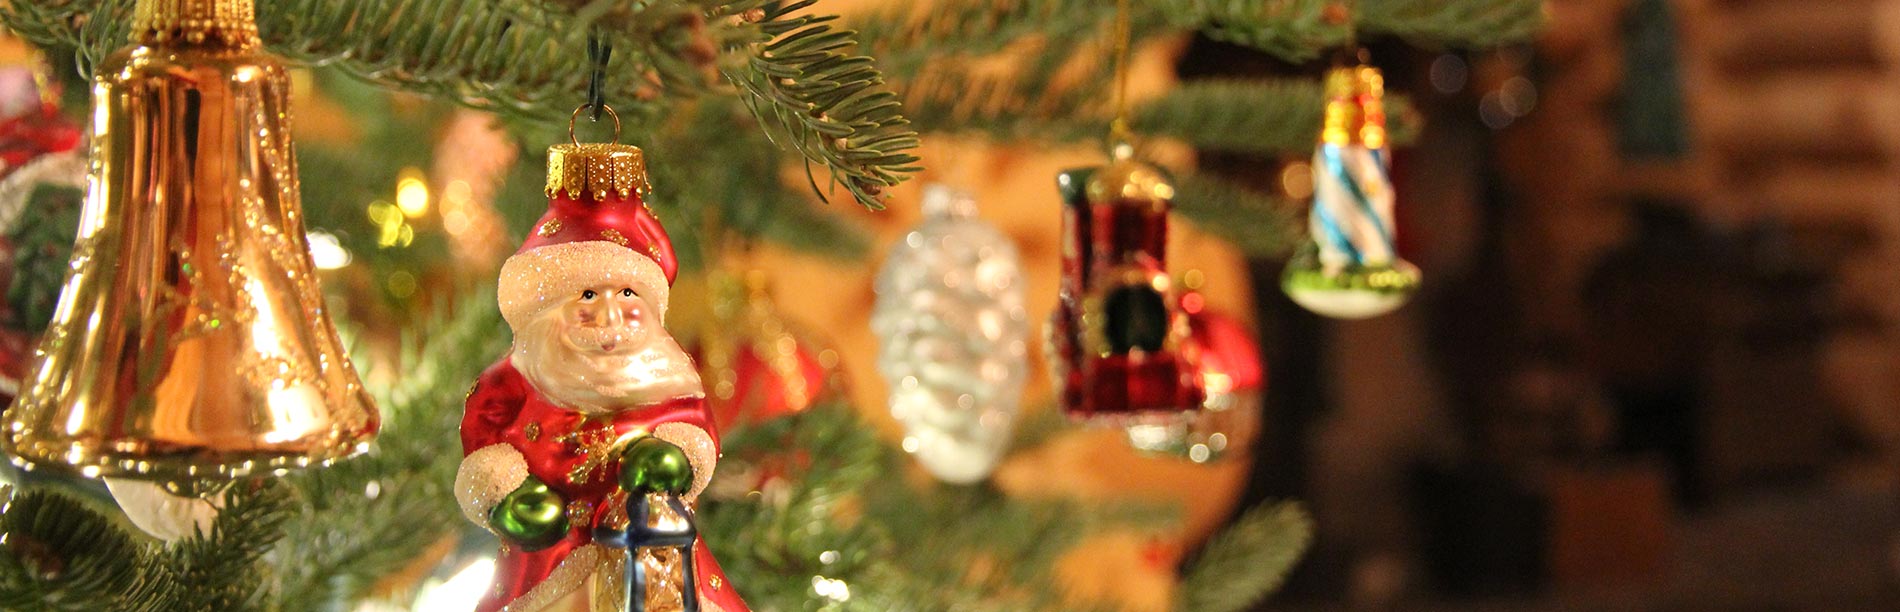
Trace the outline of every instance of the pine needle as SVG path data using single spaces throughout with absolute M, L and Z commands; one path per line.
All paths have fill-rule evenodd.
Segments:
M 1313 530 L 1311 518 L 1297 503 L 1285 502 L 1252 509 L 1243 515 L 1208 544 L 1195 564 L 1185 575 L 1177 590 L 1176 612 L 1241 612 L 1250 609 L 1278 588 L 1310 545 Z

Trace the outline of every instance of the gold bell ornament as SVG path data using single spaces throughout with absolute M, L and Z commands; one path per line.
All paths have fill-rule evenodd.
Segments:
M 204 493 L 235 476 L 323 463 L 366 449 L 380 420 L 329 320 L 306 245 L 289 119 L 290 78 L 283 64 L 262 51 L 251 0 L 138 0 L 131 45 L 101 62 L 94 81 L 89 184 L 71 267 L 19 399 L 6 414 L 0 446 L 18 465 L 67 464 L 85 475 L 153 481 L 172 493 Z

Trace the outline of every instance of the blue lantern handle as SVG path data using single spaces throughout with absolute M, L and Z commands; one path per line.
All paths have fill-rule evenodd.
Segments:
M 603 526 L 595 528 L 594 540 L 601 545 L 625 549 L 627 571 L 623 573 L 623 590 L 627 595 L 627 609 L 631 612 L 646 612 L 646 590 L 650 579 L 639 557 L 642 550 L 671 548 L 679 553 L 683 569 L 682 602 L 684 612 L 700 612 L 697 590 L 695 551 L 698 535 L 693 513 L 678 495 L 667 493 L 649 493 L 629 492 L 626 509 L 629 524 L 625 530 L 616 530 Z M 649 525 L 648 521 L 656 499 L 681 519 L 676 524 Z

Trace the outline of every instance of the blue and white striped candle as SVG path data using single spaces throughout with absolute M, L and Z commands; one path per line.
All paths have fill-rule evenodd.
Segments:
M 1419 283 L 1418 269 L 1399 257 L 1395 250 L 1394 190 L 1389 173 L 1382 76 L 1376 68 L 1363 64 L 1333 69 L 1326 78 L 1327 103 L 1323 130 L 1313 160 L 1314 194 L 1309 226 L 1313 241 L 1312 250 L 1290 262 L 1281 284 L 1291 299 L 1315 313 L 1333 317 L 1355 319 L 1388 313 L 1406 302 Z
M 1308 226 L 1319 248 L 1319 258 L 1325 272 L 1334 274 L 1350 268 L 1374 268 L 1390 266 L 1396 258 L 1394 243 L 1394 194 L 1388 169 L 1383 102 L 1383 79 L 1376 67 L 1360 66 L 1333 69 L 1325 81 L 1328 98 L 1325 127 L 1313 159 L 1314 199 Z

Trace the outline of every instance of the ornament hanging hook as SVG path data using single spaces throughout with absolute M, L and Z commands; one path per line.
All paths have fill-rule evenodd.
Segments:
M 622 128 L 619 116 L 611 107 L 603 103 L 597 104 L 590 102 L 576 108 L 570 116 L 569 129 L 570 142 L 576 146 L 580 145 L 575 132 L 575 127 L 582 111 L 594 108 L 596 117 L 600 112 L 604 110 L 613 121 L 614 127 L 614 134 L 612 142 L 619 142 Z
M 1358 38 L 1357 17 L 1360 12 L 1358 0 L 1343 0 L 1324 6 L 1321 19 L 1328 24 L 1342 28 L 1344 32 L 1343 44 L 1335 54 L 1335 64 L 1355 60 L 1362 63 L 1369 62 L 1369 54 L 1361 44 Z
M 589 35 L 586 51 L 590 67 L 590 73 L 586 104 L 594 109 L 589 118 L 593 121 L 600 121 L 601 111 L 605 108 L 604 85 L 606 69 L 611 58 L 612 48 L 597 30 Z
M 1127 122 L 1127 87 L 1129 75 L 1130 35 L 1131 24 L 1129 0 L 1117 0 L 1114 40 L 1116 90 L 1114 94 L 1114 117 L 1110 125 L 1109 144 L 1114 159 L 1127 159 L 1133 156 L 1133 135 Z

